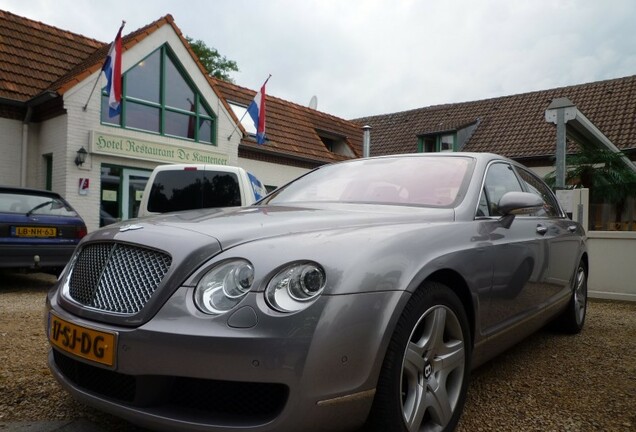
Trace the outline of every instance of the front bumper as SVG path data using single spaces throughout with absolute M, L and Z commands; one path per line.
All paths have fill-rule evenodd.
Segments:
M 116 363 L 112 368 L 97 365 L 54 348 L 49 357 L 49 365 L 56 379 L 80 401 L 147 427 L 164 430 L 220 431 L 237 428 L 253 431 L 333 431 L 350 429 L 361 425 L 369 412 L 379 371 L 391 331 L 408 294 L 396 291 L 322 297 L 301 313 L 283 315 L 272 311 L 264 302 L 262 293 L 250 293 L 237 310 L 221 316 L 211 317 L 200 313 L 192 302 L 192 287 L 180 287 L 150 322 L 136 328 L 116 327 L 82 319 L 65 311 L 57 302 L 57 291 L 51 293 L 46 304 L 60 318 L 78 325 L 117 333 Z

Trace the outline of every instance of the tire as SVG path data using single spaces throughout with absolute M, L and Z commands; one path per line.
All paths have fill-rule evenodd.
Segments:
M 572 295 L 567 307 L 560 317 L 556 320 L 556 328 L 560 331 L 571 334 L 579 334 L 583 328 L 585 321 L 587 306 L 587 278 L 588 272 L 584 263 L 580 262 L 578 266 L 573 280 Z
M 450 288 L 438 282 L 426 282 L 421 288 L 415 292 L 407 304 L 397 324 L 384 359 L 371 412 L 364 430 L 381 432 L 452 431 L 458 423 L 465 401 L 469 378 L 472 348 L 467 315 L 459 298 Z

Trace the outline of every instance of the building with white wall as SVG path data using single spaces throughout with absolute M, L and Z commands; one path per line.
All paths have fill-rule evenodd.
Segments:
M 362 132 L 356 124 L 317 111 L 268 96 L 267 143 L 258 146 L 253 137 L 240 122 L 234 110 L 245 109 L 254 97 L 254 91 L 210 78 L 170 15 L 123 36 L 122 44 L 122 94 L 121 113 L 111 118 L 102 88 L 106 84 L 101 69 L 110 45 L 0 10 L 0 184 L 47 189 L 60 193 L 77 209 L 91 230 L 109 222 L 135 217 L 144 187 L 151 170 L 160 163 L 209 163 L 240 166 L 252 172 L 270 188 L 277 187 L 318 165 L 359 156 L 361 152 Z M 81 163 L 77 156 L 86 151 L 85 161 Z

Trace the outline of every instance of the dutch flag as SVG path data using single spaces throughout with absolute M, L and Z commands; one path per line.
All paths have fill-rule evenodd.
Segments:
M 257 131 L 256 140 L 258 144 L 265 144 L 265 126 L 266 104 L 266 85 L 271 75 L 270 75 L 264 83 L 249 106 L 247 110 L 254 122 L 255 127 Z
M 111 45 L 110 49 L 103 65 L 102 70 L 107 78 L 106 93 L 109 97 L 109 116 L 112 117 L 119 115 L 121 108 L 121 65 L 122 61 L 121 57 L 122 51 L 122 47 L 121 32 L 126 22 L 123 22 L 114 41 Z

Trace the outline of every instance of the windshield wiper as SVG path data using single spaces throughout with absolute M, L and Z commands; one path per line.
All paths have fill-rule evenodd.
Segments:
M 39 209 L 55 202 L 55 200 L 50 200 L 45 202 L 44 202 L 37 205 L 28 211 L 26 214 L 27 218 L 29 216 L 35 211 Z

